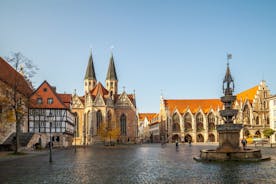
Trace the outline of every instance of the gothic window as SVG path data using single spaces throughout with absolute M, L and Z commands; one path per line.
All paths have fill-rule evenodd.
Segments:
M 215 128 L 215 117 L 213 113 L 210 113 L 208 116 L 208 129 L 210 130 L 214 130 Z
M 87 86 L 87 82 L 85 82 L 85 86 Z
M 176 112 L 173 116 L 172 121 L 173 119 L 173 127 L 172 128 L 173 132 L 179 132 L 180 130 L 180 122 L 179 117 L 177 113 Z
M 107 116 L 107 121 L 108 125 L 107 123 L 108 129 L 109 129 L 113 128 L 112 127 L 111 123 L 112 117 L 111 113 L 112 112 L 108 111 Z
M 256 120 L 256 125 L 259 125 L 259 117 L 257 115 Z
M 98 110 L 96 114 L 96 119 L 97 117 L 96 121 L 97 119 L 97 130 L 99 130 L 102 122 L 102 114 L 100 110 Z
M 203 129 L 203 115 L 200 113 L 198 113 L 196 117 L 196 121 L 197 131 L 202 131 Z
M 243 120 L 244 124 L 249 124 L 250 122 L 250 111 L 248 106 L 247 104 L 244 108 L 243 115 Z
M 185 131 L 188 131 L 192 129 L 192 119 L 190 113 L 186 113 L 186 115 L 184 117 L 184 123 Z
M 0 105 L 0 114 L 3 112 L 2 105 Z
M 126 135 L 126 115 L 124 114 L 122 114 L 120 118 L 120 125 L 121 135 Z
M 90 87 L 91 83 L 89 80 L 89 85 Z

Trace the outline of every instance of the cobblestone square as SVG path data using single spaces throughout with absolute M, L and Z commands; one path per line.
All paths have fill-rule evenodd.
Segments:
M 109 147 L 99 146 L 93 146 L 85 148 L 78 148 L 75 154 L 74 149 L 64 150 L 55 150 L 53 153 L 53 163 L 48 162 L 50 156 L 46 153 L 33 156 L 25 156 L 21 158 L 10 160 L 0 161 L 0 183 L 95 183 L 151 183 L 209 183 L 276 183 L 275 175 L 276 171 L 276 148 L 262 148 L 262 153 L 271 156 L 271 161 L 255 163 L 242 163 L 236 162 L 218 163 L 199 163 L 193 160 L 193 156 L 198 156 L 200 149 L 214 148 L 214 145 L 193 145 L 181 144 L 177 150 L 173 144 L 169 144 L 163 147 L 157 143 L 150 145 L 137 145 Z

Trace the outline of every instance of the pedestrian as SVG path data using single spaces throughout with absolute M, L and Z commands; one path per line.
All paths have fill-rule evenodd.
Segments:
M 190 138 L 188 140 L 189 146 L 191 146 L 191 142 L 192 142 Z
M 176 144 L 176 148 L 178 148 L 179 144 L 177 139 L 175 143 Z
M 245 138 L 243 136 L 243 139 L 241 141 L 243 148 L 244 151 L 246 148 L 246 146 L 247 142 Z

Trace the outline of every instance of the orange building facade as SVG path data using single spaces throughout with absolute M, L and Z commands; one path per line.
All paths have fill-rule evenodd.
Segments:
M 220 110 L 224 108 L 223 105 L 219 99 L 165 99 L 161 96 L 160 105 L 160 111 L 158 116 L 158 120 L 151 121 L 149 124 L 159 122 L 159 142 L 173 142 L 177 141 L 186 142 L 190 140 L 193 142 L 218 142 L 218 137 L 216 129 L 216 125 L 223 123 L 222 119 L 219 113 Z M 262 133 L 263 129 L 269 126 L 269 110 L 268 97 L 270 96 L 270 92 L 264 80 L 261 83 L 249 89 L 237 94 L 236 93 L 237 99 L 234 104 L 234 108 L 238 109 L 239 112 L 234 123 L 240 123 L 244 125 L 241 135 L 246 137 L 254 135 L 260 137 L 264 137 Z

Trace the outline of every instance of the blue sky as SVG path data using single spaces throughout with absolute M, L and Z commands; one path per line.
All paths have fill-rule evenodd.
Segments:
M 79 95 L 83 95 L 83 80 L 91 46 L 93 51 L 93 56 L 97 79 L 104 84 L 112 46 L 119 82 L 120 93 L 125 85 L 127 92 L 132 93 L 135 88 L 137 99 L 137 104 L 139 112 L 158 112 L 161 90 L 165 98 L 219 98 L 222 94 L 222 81 L 226 67 L 226 53 L 232 53 L 233 57 L 230 63 L 231 70 L 234 78 L 237 92 L 244 90 L 259 84 L 262 79 L 266 80 L 272 94 L 276 93 L 276 79 L 275 75 L 276 67 L 276 1 L 246 0 L 240 1 L 206 0 L 184 1 L 154 0 L 150 1 L 146 0 L 74 1 L 66 0 L 50 1 L 25 1 L 1 0 L 0 5 L 0 57 L 6 57 L 12 52 L 19 51 L 32 60 L 34 64 L 40 68 L 38 73 L 33 80 L 36 87 L 46 80 L 57 87 L 57 91 L 71 93 L 76 89 Z

